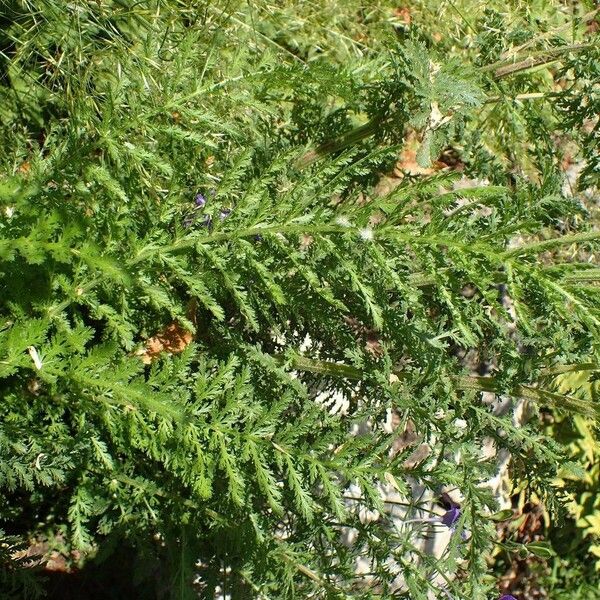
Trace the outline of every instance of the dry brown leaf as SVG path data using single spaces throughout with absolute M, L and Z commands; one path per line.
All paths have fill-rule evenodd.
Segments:
M 384 196 L 392 192 L 401 183 L 405 176 L 424 176 L 433 174 L 435 172 L 449 167 L 458 170 L 462 170 L 462 163 L 457 159 L 453 162 L 444 152 L 439 160 L 434 161 L 430 167 L 425 168 L 418 164 L 416 157 L 420 142 L 414 132 L 410 132 L 406 138 L 405 143 L 398 160 L 392 172 L 381 177 L 375 188 L 374 195 L 378 197 Z
M 430 175 L 439 170 L 446 167 L 447 165 L 438 161 L 434 161 L 431 167 L 423 167 L 419 165 L 416 158 L 417 148 L 416 144 L 410 144 L 405 147 L 400 154 L 400 158 L 395 167 L 393 173 L 394 176 L 401 179 L 406 175 L 419 176 L 426 175 Z
M 394 10 L 394 15 L 398 21 L 407 26 L 411 24 L 411 14 L 409 8 L 405 7 L 399 7 Z
M 177 322 L 173 322 L 167 326 L 160 332 L 146 341 L 146 345 L 144 350 L 140 352 L 140 356 L 145 364 L 149 364 L 162 353 L 165 352 L 172 354 L 180 354 L 193 340 L 193 334 Z
M 423 462 L 431 453 L 431 447 L 426 443 L 422 443 L 415 449 L 403 463 L 403 467 L 407 469 L 411 469 L 417 466 L 418 464 Z
M 23 175 L 27 175 L 30 171 L 31 170 L 31 166 L 29 162 L 28 161 L 24 161 L 18 168 L 18 172 Z
M 47 541 L 33 540 L 27 549 L 16 552 L 12 555 L 13 559 L 29 559 L 26 563 L 27 568 L 40 567 L 46 571 L 69 573 L 72 572 L 72 561 L 78 562 L 81 558 L 81 553 L 76 550 L 71 551 L 70 556 L 64 555 L 58 551 L 50 549 Z M 58 540 L 63 539 L 59 535 Z

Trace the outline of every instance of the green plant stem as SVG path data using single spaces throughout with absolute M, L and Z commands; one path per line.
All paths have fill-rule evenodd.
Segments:
M 127 268 L 132 268 L 147 259 L 159 255 L 176 254 L 199 245 L 255 236 L 276 233 L 291 235 L 306 233 L 307 227 L 304 223 L 261 227 L 252 227 L 238 230 L 199 236 L 187 236 L 167 246 L 147 246 L 126 263 Z M 500 254 L 491 255 L 489 249 L 475 243 L 469 244 L 470 251 L 478 251 L 492 259 L 507 261 L 516 256 L 541 252 L 558 246 L 597 240 L 600 239 L 600 231 L 592 231 L 523 245 Z M 465 244 L 452 239 L 423 236 L 417 237 L 410 233 L 404 234 L 392 229 L 393 235 L 388 236 L 391 241 L 418 244 L 432 244 L 440 246 L 458 247 L 463 248 Z M 315 226 L 311 226 L 310 233 L 345 233 L 352 232 L 358 235 L 358 231 L 354 228 L 334 223 Z M 55 317 L 77 299 L 69 298 L 47 309 L 48 316 Z M 102 277 L 95 277 L 77 287 L 81 294 L 91 291 L 102 281 Z M 411 283 L 418 286 L 425 286 L 434 283 L 431 278 L 420 273 L 415 273 Z M 378 232 L 384 239 L 386 231 L 382 229 Z
M 216 243 L 236 239 L 253 237 L 257 235 L 276 234 L 299 235 L 307 232 L 307 224 L 293 224 L 283 225 L 279 225 L 253 227 L 220 233 L 215 233 L 207 235 L 187 236 L 169 245 L 162 246 L 148 245 L 133 258 L 126 262 L 126 267 L 132 269 L 145 260 L 161 255 L 177 254 L 203 244 Z M 452 239 L 423 236 L 415 236 L 411 233 L 404 234 L 394 229 L 379 229 L 379 235 L 385 238 L 385 233 L 392 232 L 387 238 L 395 242 L 419 244 L 428 244 L 463 248 L 465 244 Z M 353 233 L 358 236 L 360 232 L 354 227 L 334 223 L 310 226 L 310 233 L 340 233 Z M 55 317 L 77 299 L 71 297 L 47 309 L 48 316 Z M 102 277 L 95 277 L 77 287 L 80 296 L 90 291 L 103 281 Z M 411 283 L 422 287 L 434 283 L 431 278 L 421 273 L 416 273 Z M 489 255 L 490 251 L 486 247 L 472 243 L 469 248 L 480 252 L 484 255 Z
M 486 104 L 490 103 L 494 103 L 507 100 L 512 101 L 533 100 L 551 97 L 553 94 L 549 93 L 537 92 L 527 93 L 519 94 L 513 97 L 503 96 L 492 96 L 488 97 L 485 101 Z
M 529 254 L 534 254 L 546 251 L 556 247 L 561 246 L 578 243 L 582 243 L 594 241 L 600 239 L 600 231 L 589 231 L 550 239 L 548 240 L 538 241 L 522 245 L 504 252 L 503 257 L 508 258 L 520 255 Z
M 559 56 L 573 52 L 575 52 L 593 47 L 593 44 L 573 44 L 570 45 L 547 49 L 532 53 L 527 57 L 519 61 L 509 60 L 501 60 L 481 68 L 482 72 L 493 71 L 494 79 L 499 79 L 511 74 L 552 62 Z
M 375 134 L 387 118 L 383 116 L 376 116 L 364 124 L 335 139 L 327 141 L 316 148 L 305 153 L 296 163 L 296 167 L 300 169 L 306 168 L 321 158 L 344 149 L 361 141 Z
M 589 416 L 596 416 L 599 412 L 588 403 L 576 397 L 558 393 L 530 385 L 518 385 L 511 389 L 504 389 L 495 378 L 475 376 L 453 375 L 452 380 L 459 390 L 498 393 L 519 397 L 542 404 L 547 404 L 559 410 L 567 410 Z M 361 369 L 342 363 L 336 363 L 329 361 L 316 360 L 295 354 L 284 356 L 279 355 L 274 356 L 281 364 L 287 364 L 293 369 L 359 381 L 363 379 L 364 373 Z M 400 380 L 408 378 L 408 372 L 401 370 L 394 370 L 393 372 Z
M 577 363 L 579 364 L 557 365 L 541 370 L 541 376 L 554 376 L 566 373 L 592 371 L 600 371 L 600 364 L 594 363 Z

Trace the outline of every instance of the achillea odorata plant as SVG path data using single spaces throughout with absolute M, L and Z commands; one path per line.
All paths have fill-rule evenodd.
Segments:
M 533 411 L 552 410 L 595 417 L 597 407 L 579 395 L 563 395 L 552 386 L 557 373 L 598 365 L 599 290 L 594 259 L 600 236 L 577 197 L 563 195 L 556 137 L 567 130 L 584 153 L 586 183 L 597 175 L 589 123 L 599 51 L 590 43 L 518 49 L 524 37 L 492 39 L 485 23 L 501 17 L 488 11 L 472 24 L 464 52 L 449 57 L 450 37 L 436 43 L 418 23 L 393 33 L 382 4 L 371 12 L 352 3 L 348 14 L 361 17 L 351 36 L 292 5 L 277 11 L 265 3 L 127 2 L 70 2 L 10 0 L 2 3 L 0 43 L 1 282 L 0 361 L 0 519 L 11 536 L 58 539 L 90 560 L 126 542 L 138 555 L 159 557 L 159 572 L 141 568 L 140 579 L 157 577 L 156 596 L 252 597 L 487 598 L 496 584 L 487 574 L 486 557 L 495 542 L 495 500 L 483 485 L 496 467 L 479 453 L 484 438 L 510 450 L 520 484 L 559 502 L 550 482 L 564 458 L 562 449 L 543 434 L 534 417 L 522 429 L 481 402 L 482 391 L 526 399 Z M 447 549 L 438 559 L 421 551 L 419 527 L 395 527 L 386 515 L 380 485 L 391 485 L 407 499 L 408 514 L 420 507 L 410 492 L 414 481 L 433 494 L 458 488 L 462 501 L 439 521 L 455 530 Z M 426 166 L 450 145 L 462 153 L 465 172 L 482 183 L 467 189 L 455 186 L 464 173 L 446 168 L 426 177 L 406 177 L 387 195 L 374 193 L 380 176 L 391 168 L 410 130 L 422 140 L 417 159 Z M 417 464 L 405 461 L 415 448 L 391 451 L 408 422 L 432 451 Z M 546 84 L 538 73 L 553 59 L 566 71 L 557 89 L 527 98 Z M 478 377 L 461 357 L 467 351 L 494 368 Z M 304 28 L 307 21 L 324 28 L 320 53 Z M 345 411 L 329 410 L 327 399 L 345 397 Z M 370 572 L 356 573 L 357 559 L 368 557 Z M 392 434 L 384 423 L 391 412 L 398 418 Z M 378 511 L 379 519 L 361 519 L 364 510 Z M 348 529 L 357 532 L 353 544 L 343 543 Z

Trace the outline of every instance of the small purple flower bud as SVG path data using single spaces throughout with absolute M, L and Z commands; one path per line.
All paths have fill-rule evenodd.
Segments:
M 204 219 L 203 217 L 201 224 L 200 222 L 200 226 L 209 228 L 210 230 L 212 223 L 212 217 L 209 215 L 204 215 Z
M 231 214 L 232 210 L 228 208 L 224 208 L 219 211 L 219 218 L 222 220 L 226 219 L 230 214 Z
M 200 193 L 198 193 L 195 197 L 195 204 L 197 209 L 199 209 L 203 208 L 206 204 L 206 200 L 204 196 Z
M 517 598 L 509 594 L 507 595 L 503 595 L 498 599 L 501 600 L 517 600 Z
M 441 518 L 441 522 L 449 528 L 452 529 L 460 517 L 461 512 L 459 507 L 454 506 L 447 511 Z

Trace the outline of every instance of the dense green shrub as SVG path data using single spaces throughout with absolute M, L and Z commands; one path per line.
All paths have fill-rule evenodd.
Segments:
M 593 16 L 566 12 L 561 4 L 504 15 L 495 4 L 449 3 L 444 29 L 422 2 L 422 22 L 400 23 L 386 3 L 348 3 L 344 20 L 336 3 L 190 2 L 185 0 L 69 2 L 14 0 L 2 3 L 0 43 L 0 283 L 0 519 L 9 545 L 42 538 L 85 560 L 111 560 L 121 569 L 120 548 L 132 548 L 137 581 L 155 597 L 193 597 L 192 581 L 206 598 L 223 592 L 235 597 L 488 598 L 497 587 L 485 561 L 496 540 L 495 499 L 484 485 L 497 466 L 479 451 L 486 438 L 511 451 L 514 476 L 556 508 L 562 499 L 550 482 L 568 455 L 533 418 L 521 428 L 482 402 L 482 391 L 525 399 L 531 408 L 596 417 L 597 408 L 589 398 L 556 390 L 555 373 L 598 364 L 600 315 L 594 261 L 600 238 L 581 195 L 597 182 L 598 47 L 582 37 Z M 420 504 L 410 492 L 416 482 L 436 497 L 458 488 L 461 500 L 455 532 L 441 558 L 421 550 L 427 529 L 417 522 L 400 528 L 385 515 L 381 484 L 392 486 L 406 498 L 408 514 L 418 520 Z M 424 171 L 446 151 L 458 153 L 461 169 L 441 169 L 423 177 L 407 175 L 387 194 L 377 186 L 383 173 L 390 171 L 410 131 L 421 141 L 416 157 Z M 578 193 L 566 195 L 561 161 L 568 141 L 584 169 Z M 409 421 L 431 452 L 419 462 L 406 462 L 415 445 L 391 453 Z M 18 570 L 3 549 L 5 589 L 24 595 Z M 360 556 L 371 562 L 367 576 L 355 570 Z M 384 423 L 392 411 L 400 423 L 391 433 Z M 342 540 L 349 528 L 357 533 L 353 545 Z M 331 410 L 342 397 L 347 409 Z M 362 492 L 349 500 L 350 485 Z M 470 187 L 456 185 L 468 175 Z

